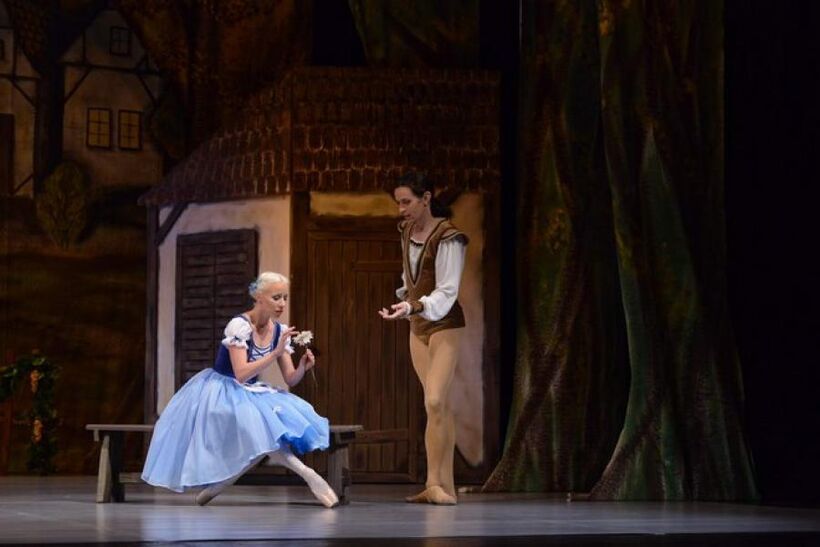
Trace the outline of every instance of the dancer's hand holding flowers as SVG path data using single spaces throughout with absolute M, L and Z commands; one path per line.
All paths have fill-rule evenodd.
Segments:
M 287 345 L 290 337 L 294 335 L 298 332 L 296 328 L 290 327 L 282 332 L 275 348 L 273 351 L 274 354 L 277 358 L 283 355 L 286 351 Z
M 313 332 L 306 330 L 299 333 L 293 338 L 293 342 L 297 345 L 305 348 L 305 352 L 300 360 L 300 366 L 303 366 L 305 371 L 311 370 L 315 364 L 315 357 L 310 348 L 310 344 L 313 339 Z M 316 380 L 313 371 L 311 373 L 315 382 Z

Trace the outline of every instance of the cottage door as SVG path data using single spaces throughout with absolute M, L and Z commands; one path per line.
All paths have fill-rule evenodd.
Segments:
M 377 314 L 377 309 L 395 302 L 395 290 L 400 283 L 401 253 L 395 219 L 346 219 L 317 217 L 308 219 L 304 233 L 295 234 L 294 249 L 292 314 L 294 326 L 314 331 L 320 354 L 314 380 L 309 374 L 295 391 L 312 403 L 320 414 L 327 416 L 332 424 L 361 424 L 365 427 L 364 442 L 355 444 L 350 456 L 354 480 L 366 482 L 417 482 L 420 475 L 419 451 L 423 443 L 423 397 L 409 358 L 407 321 L 385 322 Z M 324 455 L 308 455 L 308 462 L 321 470 L 325 468 Z
M 14 116 L 9 114 L 0 114 L 0 195 L 12 195 L 14 192 L 13 169 L 14 138 Z

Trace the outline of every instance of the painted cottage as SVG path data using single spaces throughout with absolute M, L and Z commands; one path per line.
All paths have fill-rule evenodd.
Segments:
M 177 388 L 191 375 L 212 364 L 225 322 L 248 305 L 247 284 L 260 270 L 275 270 L 292 279 L 288 323 L 314 331 L 320 352 L 315 382 L 308 376 L 297 390 L 334 423 L 362 423 L 368 431 L 351 455 L 355 476 L 366 481 L 415 481 L 423 476 L 423 400 L 409 359 L 407 322 L 384 323 L 376 310 L 395 301 L 394 290 L 400 285 L 401 261 L 396 204 L 384 188 L 409 169 L 424 170 L 441 185 L 461 193 L 453 205 L 455 223 L 471 237 L 460 295 L 468 325 L 455 384 L 460 480 L 484 476 L 498 449 L 498 288 L 486 280 L 497 279 L 499 159 L 499 79 L 494 72 L 448 70 L 390 70 L 316 67 L 299 69 L 248 100 L 247 107 L 234 123 L 204 142 L 141 199 L 149 213 L 149 248 L 145 418 L 154 420 Z M 266 380 L 283 385 L 276 370 Z
M 65 88 L 63 122 L 63 158 L 76 162 L 84 168 L 93 184 L 98 187 L 125 186 L 151 186 L 162 180 L 163 157 L 146 131 L 148 115 L 157 104 L 163 85 L 163 81 L 156 67 L 120 12 L 112 4 L 101 10 L 62 57 L 61 62 L 65 72 Z

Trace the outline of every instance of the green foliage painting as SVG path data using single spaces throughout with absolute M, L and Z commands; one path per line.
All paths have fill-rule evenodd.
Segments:
M 79 167 L 71 162 L 62 162 L 45 181 L 43 192 L 37 196 L 36 205 L 37 216 L 42 228 L 59 247 L 66 248 L 77 242 L 88 221 L 89 205 L 89 185 L 87 178 Z
M 0 403 L 11 397 L 23 384 L 30 389 L 32 394 L 31 408 L 24 413 L 24 422 L 30 430 L 30 438 L 28 450 L 27 469 L 40 474 L 45 474 L 54 471 L 54 458 L 57 448 L 56 432 L 58 423 L 58 416 L 54 401 L 54 390 L 60 369 L 43 356 L 34 351 L 32 354 L 19 358 L 15 362 L 0 368 Z

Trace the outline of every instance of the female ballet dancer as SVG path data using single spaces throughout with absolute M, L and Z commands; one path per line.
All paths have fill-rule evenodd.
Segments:
M 267 464 L 284 466 L 302 477 L 318 500 L 327 507 L 338 505 L 338 498 L 330 486 L 312 469 L 303 464 L 294 454 L 327 448 L 329 444 L 329 421 L 315 412 L 311 405 L 297 396 L 257 381 L 257 375 L 268 366 L 278 365 L 287 384 L 294 387 L 316 363 L 312 353 L 308 348 L 296 368 L 291 359 L 290 337 L 296 334 L 296 329 L 277 322 L 287 304 L 289 282 L 284 275 L 264 271 L 248 288 L 254 303 L 252 309 L 234 317 L 228 323 L 213 367 L 202 370 L 188 381 L 172 398 L 156 423 L 142 476 L 147 483 L 179 492 L 198 487 L 204 487 L 195 498 L 198 505 L 205 505 L 248 470 L 267 457 Z

